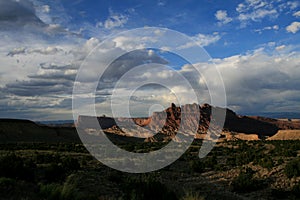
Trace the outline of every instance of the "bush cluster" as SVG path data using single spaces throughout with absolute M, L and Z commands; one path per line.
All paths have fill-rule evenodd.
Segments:
M 125 192 L 124 199 L 127 200 L 154 200 L 152 199 L 161 200 L 176 200 L 177 198 L 174 192 L 169 189 L 163 184 L 162 183 L 151 176 L 144 176 L 140 177 L 136 177 L 134 178 L 128 177 L 125 181 L 123 187 L 123 191 Z
M 233 180 L 231 184 L 233 192 L 234 191 L 244 193 L 254 191 L 262 188 L 262 184 L 261 181 L 258 180 L 253 177 L 254 173 L 254 171 L 250 168 L 246 168 L 245 170 L 241 171 L 239 175 Z

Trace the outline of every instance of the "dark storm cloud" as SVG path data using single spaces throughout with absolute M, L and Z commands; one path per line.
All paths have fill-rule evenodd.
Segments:
M 50 63 L 41 63 L 40 65 L 41 69 L 45 69 L 45 70 L 49 69 L 60 70 L 77 69 L 79 68 L 79 66 L 74 64 L 62 65 L 57 65 L 52 63 L 48 64 Z
M 54 47 L 39 48 L 33 49 L 26 49 L 25 47 L 21 47 L 19 48 L 15 48 L 9 51 L 7 55 L 12 57 L 16 55 L 26 55 L 33 54 L 50 55 L 54 55 L 59 53 L 63 53 L 66 55 L 70 54 L 69 53 L 60 48 Z M 63 67 L 66 68 L 69 66 L 56 66 L 55 64 L 51 64 L 48 66 L 46 66 L 46 63 L 42 63 L 40 64 L 42 68 L 54 69 L 55 67 L 59 68 Z
M 277 90 L 275 89 L 287 90 L 296 88 L 300 83 L 300 80 L 296 79 L 294 79 L 287 74 L 282 72 L 273 70 L 274 71 L 268 70 L 270 71 L 261 71 L 258 75 L 258 73 L 254 75 L 250 74 L 249 75 L 249 76 L 244 77 L 243 80 L 240 80 L 240 87 L 245 88 L 256 91 L 259 90 L 268 89 L 273 90 L 271 89 Z
M 16 55 L 19 55 L 27 53 L 26 52 L 26 48 L 22 47 L 20 48 L 16 48 L 8 52 L 7 56 L 11 56 L 12 57 Z
M 110 64 L 103 74 L 100 80 L 98 87 L 98 89 L 102 89 L 106 88 L 113 87 L 116 81 L 117 81 L 126 73 L 138 66 L 141 65 L 149 63 L 166 64 L 168 64 L 168 61 L 167 61 L 158 55 L 154 53 L 150 54 L 148 50 L 136 50 L 125 54 L 115 60 L 115 61 Z M 135 76 L 135 80 L 139 77 Z M 136 72 L 139 73 L 144 73 L 142 72 Z
M 112 93 L 110 89 L 104 89 L 102 90 L 96 91 L 95 94 L 97 96 L 110 96 Z
M 161 57 L 156 54 L 150 54 L 149 56 L 148 50 L 136 50 L 130 52 L 123 55 L 117 59 L 108 67 L 103 75 L 104 78 L 114 80 L 118 79 L 122 76 L 127 72 L 135 67 L 143 64 L 152 63 L 164 64 L 168 64 L 168 62 Z
M 0 32 L 0 37 L 12 38 L 13 40 L 17 37 L 22 37 L 22 41 L 29 38 L 35 37 L 36 38 L 45 39 L 49 41 L 59 35 L 68 37 L 69 36 L 74 36 L 80 38 L 83 36 L 79 33 L 72 32 L 67 29 L 56 22 L 52 21 L 54 24 L 48 22 L 44 22 L 37 14 L 35 6 L 31 1 L 27 0 L 0 0 Z M 42 51 L 37 50 L 36 53 L 47 54 L 50 52 L 40 50 Z
M 238 112 L 246 113 L 265 112 L 279 112 L 283 111 L 288 112 L 299 112 L 299 108 L 298 103 L 300 99 L 299 87 L 300 83 L 299 58 L 299 53 L 290 54 L 274 55 L 265 54 L 259 50 L 248 55 L 234 56 L 218 61 L 217 65 L 225 85 L 228 106 Z
M 29 1 L 27 0 L 18 0 L 20 1 L 12 0 L 0 0 L 0 30 L 7 29 L 20 26 L 30 25 L 41 26 L 45 26 L 45 24 L 39 19 L 35 13 L 34 5 Z
M 29 119 L 37 121 L 39 121 L 42 119 L 49 119 L 50 116 L 56 114 L 54 113 L 49 113 L 51 112 L 45 113 L 45 108 L 36 109 L 32 108 L 28 109 L 28 108 L 20 110 L 21 109 L 13 109 L 12 107 L 12 109 L 6 112 L 4 112 L 0 113 L 0 117 L 3 118 L 23 119 Z M 71 116 L 62 116 L 65 117 L 69 117 L 67 118 L 55 118 L 56 120 L 59 119 L 71 119 Z
M 72 107 L 72 99 L 70 98 L 67 98 L 63 99 L 63 100 L 59 102 L 59 104 L 54 107 L 59 108 L 70 109 L 71 111 Z
M 3 92 L 20 96 L 37 96 L 41 95 L 62 94 L 71 94 L 73 85 L 73 81 L 60 80 L 56 79 L 47 79 L 45 80 L 37 80 L 23 81 L 19 81 L 15 83 L 9 84 L 6 85 L 6 87 L 1 89 Z
M 63 65 L 49 64 L 43 63 L 39 65 L 42 72 L 43 73 L 39 73 L 27 76 L 28 80 L 17 81 L 13 83 L 6 84 L 0 91 L 7 93 L 5 94 L 10 94 L 22 96 L 35 96 L 44 95 L 48 96 L 52 94 L 71 94 L 73 86 L 76 76 L 76 69 L 77 67 L 71 64 Z
M 35 75 L 29 75 L 28 78 L 35 79 L 53 80 L 59 80 L 74 81 L 76 77 L 76 74 L 68 74 L 68 75 L 61 73 L 53 73 L 51 74 Z

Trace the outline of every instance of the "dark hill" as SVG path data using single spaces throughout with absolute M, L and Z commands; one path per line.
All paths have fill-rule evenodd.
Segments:
M 0 119 L 0 143 L 21 142 L 44 142 L 49 143 L 72 142 L 81 142 L 78 136 L 75 128 L 57 127 L 51 127 L 40 125 L 28 120 L 8 119 Z

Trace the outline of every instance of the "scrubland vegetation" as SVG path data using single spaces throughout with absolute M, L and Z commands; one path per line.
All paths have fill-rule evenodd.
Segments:
M 299 199 L 300 189 L 300 162 L 299 155 L 300 141 L 234 141 L 218 143 L 211 153 L 203 159 L 199 159 L 198 154 L 202 141 L 195 141 L 183 156 L 173 164 L 159 171 L 143 174 L 132 174 L 120 172 L 106 167 L 91 156 L 81 144 L 58 144 L 36 143 L 0 144 L 0 199 L 58 199 L 62 200 L 75 199 L 184 199 L 241 199 L 245 198 L 254 199 Z M 145 152 L 157 149 L 166 144 L 156 143 L 141 143 L 137 144 L 122 144 L 121 147 L 135 152 Z

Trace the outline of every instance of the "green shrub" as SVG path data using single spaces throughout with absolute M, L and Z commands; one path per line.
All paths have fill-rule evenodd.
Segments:
M 244 152 L 240 152 L 240 153 L 236 155 L 236 164 L 237 166 L 241 166 L 245 164 L 247 164 L 253 161 L 255 157 L 256 153 L 249 150 L 249 149 L 245 149 L 247 150 L 244 150 Z
M 227 158 L 226 161 L 226 165 L 229 167 L 235 167 L 236 165 L 236 161 L 235 157 L 231 156 Z
M 36 153 L 35 156 L 36 163 L 40 164 L 53 163 L 51 162 L 56 163 L 62 162 L 61 161 L 60 156 L 57 154 L 52 154 L 48 153 L 46 154 L 42 154 Z
M 293 186 L 292 190 L 292 194 L 295 196 L 300 197 L 300 181 L 299 183 Z
M 159 200 L 167 200 L 169 199 L 176 200 L 177 198 L 174 192 L 170 191 L 167 187 L 160 182 L 149 176 L 141 176 L 143 177 L 136 178 L 132 178 L 128 177 L 128 178 L 125 182 L 123 190 L 125 194 L 124 199 L 133 200 L 154 200 L 152 199 Z
M 40 188 L 40 192 L 39 192 L 41 197 L 48 200 L 59 200 L 61 197 L 62 186 L 61 185 L 52 183 L 52 184 L 41 185 Z
M 283 152 L 283 156 L 288 157 L 296 157 L 297 155 L 297 151 L 290 149 L 285 150 Z
M 34 178 L 34 169 L 33 169 L 35 165 L 30 161 L 25 161 L 20 157 L 19 157 L 14 154 L 9 154 L 1 158 L 0 159 L 0 177 L 4 177 L 17 179 L 28 180 L 33 180 Z
M 251 168 L 246 168 L 246 170 L 245 171 L 241 171 L 239 175 L 233 180 L 231 184 L 233 191 L 245 193 L 249 192 L 254 191 L 260 188 L 262 184 L 257 180 L 256 180 L 253 178 L 254 172 Z
M 191 169 L 192 173 L 193 172 L 201 173 L 204 172 L 205 166 L 203 162 L 201 162 L 198 158 L 197 160 L 193 160 L 189 161 L 189 165 Z
M 187 192 L 186 192 L 182 198 L 179 199 L 183 200 L 204 200 L 206 199 L 197 192 L 193 192 L 189 191 Z
M 107 179 L 112 182 L 119 183 L 122 181 L 123 177 L 123 173 L 119 172 L 121 171 L 112 170 L 110 171 L 109 171 L 107 175 Z
M 277 164 L 280 165 L 284 163 L 284 161 L 281 157 L 279 160 L 278 158 Z
M 80 164 L 77 159 L 71 157 L 67 157 L 63 159 L 62 162 L 62 166 L 65 170 L 66 171 L 70 172 L 75 171 L 80 169 Z
M 55 163 L 51 163 L 50 166 L 46 167 L 44 173 L 44 177 L 47 182 L 55 182 L 64 180 L 66 176 L 66 173 L 63 167 L 62 166 Z
M 284 171 L 287 177 L 289 178 L 296 177 L 300 176 L 300 159 L 295 159 L 297 160 L 293 160 L 286 164 Z
M 259 165 L 270 170 L 271 169 L 274 167 L 274 163 L 272 159 L 270 157 L 267 157 L 260 159 L 258 163 Z
M 41 198 L 48 200 L 72 200 L 76 199 L 75 196 L 75 191 L 73 187 L 69 185 L 61 185 L 56 183 L 52 183 L 50 184 L 45 184 L 47 185 L 42 184 L 40 185 L 40 189 L 39 194 Z
M 11 195 L 14 191 L 15 186 L 16 184 L 16 180 L 10 178 L 2 177 L 0 179 L 0 194 L 2 194 Z
M 74 200 L 79 198 L 76 198 L 76 192 L 73 186 L 68 184 L 64 184 L 62 189 L 61 192 L 61 199 L 64 200 Z
M 22 180 L 16 180 L 11 178 L 1 177 L 0 180 L 0 199 L 2 200 L 6 199 L 4 200 L 24 199 L 28 199 L 32 200 L 39 199 L 37 196 L 36 191 L 38 191 L 38 187 L 32 183 L 27 182 Z
M 206 167 L 212 169 L 216 168 L 215 167 L 216 164 L 217 166 L 217 159 L 215 155 L 213 156 L 207 157 L 204 162 L 205 166 Z

